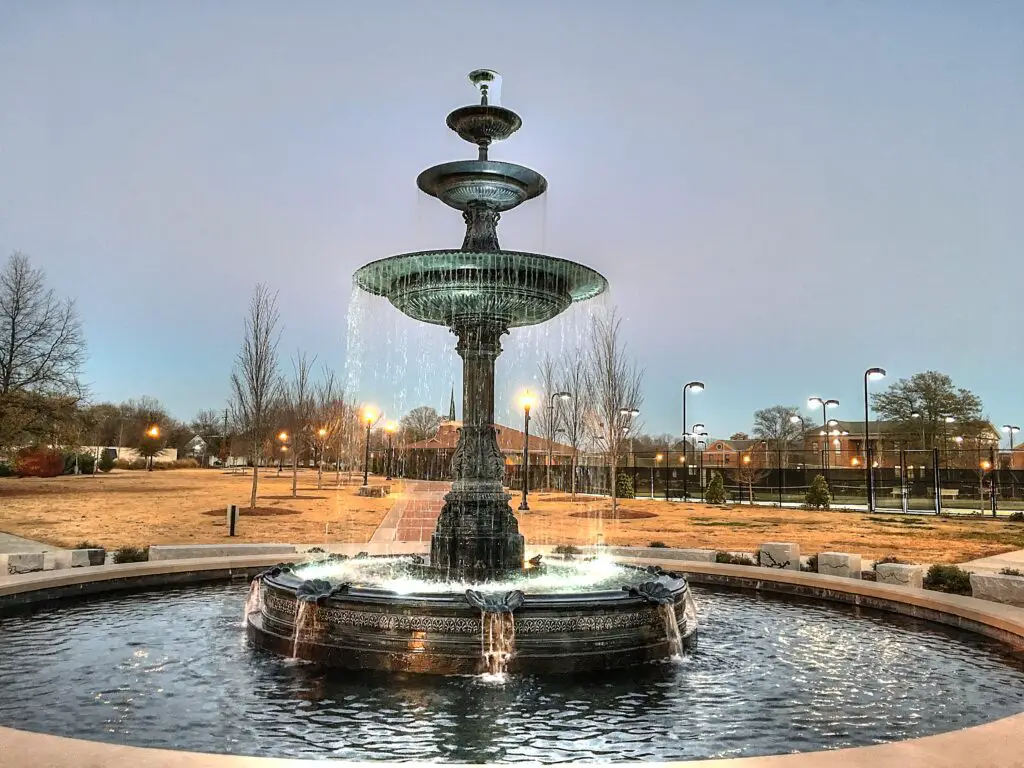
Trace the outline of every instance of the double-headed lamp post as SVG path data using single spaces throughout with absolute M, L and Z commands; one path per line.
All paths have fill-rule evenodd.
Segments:
M 522 462 L 523 466 L 522 489 L 522 497 L 521 502 L 518 508 L 521 511 L 529 511 L 528 501 L 529 483 L 529 433 L 530 415 L 531 409 L 535 402 L 535 397 L 528 391 L 524 391 L 520 398 L 520 404 L 524 411 L 524 441 Z
M 682 433 L 684 453 L 684 472 L 683 485 L 684 501 L 688 496 L 688 477 L 689 473 L 688 458 L 688 438 L 690 434 L 688 430 L 686 400 L 687 392 L 691 390 L 697 392 L 703 391 L 705 387 L 704 383 L 699 381 L 691 381 L 684 385 L 682 391 Z
M 366 427 L 364 454 L 364 470 L 363 487 L 368 486 L 369 452 L 369 444 L 371 428 L 378 419 L 379 415 L 375 408 L 371 406 L 364 406 L 362 413 L 362 418 Z
M 155 440 L 159 438 L 160 434 L 160 429 L 158 425 L 154 424 L 147 429 L 146 434 L 148 437 Z M 148 471 L 152 471 L 153 461 L 154 456 L 152 454 L 149 456 Z
M 873 512 L 875 508 L 875 491 L 874 487 L 872 453 L 870 445 L 869 418 L 869 397 L 868 384 L 869 380 L 884 378 L 886 374 L 885 368 L 873 367 L 866 370 L 864 374 L 864 456 L 868 512 Z
M 398 425 L 395 421 L 390 421 L 384 426 L 388 436 L 388 453 L 386 457 L 386 480 L 392 480 L 394 458 L 393 443 L 393 434 L 398 430 Z
M 826 399 L 815 396 L 808 399 L 808 404 L 812 407 L 821 407 L 823 422 L 823 433 L 827 434 L 829 430 L 829 420 L 827 414 L 827 409 L 838 407 L 840 404 L 838 399 Z M 823 446 L 822 461 L 823 468 L 827 471 L 828 465 L 828 448 Z M 822 445 L 827 447 L 827 439 Z
M 1014 425 L 1006 424 L 1002 426 L 1002 431 L 1008 433 L 1009 439 L 1009 449 L 1011 453 L 1011 469 L 1012 467 L 1012 453 L 1014 449 L 1014 435 L 1020 432 L 1020 426 Z

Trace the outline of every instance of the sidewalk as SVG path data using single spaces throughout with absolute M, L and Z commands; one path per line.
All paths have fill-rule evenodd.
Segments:
M 0 532 L 0 554 L 47 552 L 55 552 L 62 551 L 61 548 L 49 545 L 32 540 Z
M 996 573 L 1004 568 L 1016 569 L 1024 572 L 1024 550 L 1017 550 L 959 564 L 963 569 L 980 573 Z

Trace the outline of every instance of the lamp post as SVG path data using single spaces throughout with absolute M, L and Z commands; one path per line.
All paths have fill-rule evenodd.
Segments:
M 548 404 L 545 406 L 548 410 L 548 429 L 550 437 L 548 441 L 548 450 L 546 474 L 546 485 L 549 491 L 551 490 L 551 467 L 553 455 L 553 447 L 554 437 L 559 431 L 556 427 L 556 400 L 568 400 L 571 396 L 570 392 L 563 391 L 551 393 Z
M 827 415 L 827 408 L 839 407 L 839 401 L 835 399 L 826 399 L 815 396 L 808 399 L 808 404 L 813 407 L 821 407 L 822 411 L 823 425 L 823 434 L 827 434 L 829 425 L 829 421 Z M 828 465 L 828 448 L 823 448 L 822 465 L 827 473 Z
M 1016 425 L 1006 424 L 1002 426 L 1002 431 L 1008 433 L 1009 439 L 1009 449 L 1011 453 L 1011 470 L 1012 468 L 1012 453 L 1014 449 L 1014 435 L 1020 432 L 1020 427 Z
M 284 453 L 286 453 L 288 436 L 287 432 L 283 431 L 278 434 L 277 438 L 280 443 L 279 456 L 278 477 L 282 471 Z
M 945 461 L 948 465 L 948 443 L 949 439 L 948 434 L 948 425 L 956 422 L 955 416 L 948 414 L 942 415 L 943 425 L 943 435 L 942 452 L 945 457 Z
M 148 437 L 154 440 L 158 439 L 160 435 L 160 429 L 158 425 L 154 424 L 147 429 L 146 434 Z M 152 471 L 154 454 L 151 454 L 148 458 L 148 464 L 147 471 Z M 155 449 L 156 445 L 153 446 Z
M 655 497 L 655 476 L 657 468 L 660 463 L 663 459 L 663 455 L 659 453 L 654 457 L 655 463 L 652 467 L 651 478 L 651 499 L 653 500 Z
M 380 416 L 371 406 L 364 407 L 362 416 L 366 426 L 364 454 L 364 470 L 363 487 L 368 486 L 369 454 L 369 442 L 371 429 L 373 425 Z
M 873 367 L 866 370 L 864 374 L 864 456 L 866 479 L 867 507 L 869 512 L 873 512 L 875 508 L 875 493 L 873 477 L 872 456 L 870 444 L 869 421 L 869 399 L 868 384 L 869 380 L 882 378 L 886 376 L 886 371 L 879 367 Z
M 393 447 L 393 436 L 398 427 L 397 422 L 390 421 L 384 426 L 388 436 L 388 441 L 387 456 L 385 457 L 386 465 L 386 480 L 392 480 L 394 456 Z
M 529 431 L 530 415 L 531 409 L 535 401 L 533 396 L 529 391 L 525 391 L 520 398 L 520 403 L 524 410 L 524 437 L 523 456 L 522 499 L 518 509 L 521 511 L 529 511 L 528 501 L 529 481 Z
M 698 392 L 703 391 L 705 387 L 704 383 L 699 381 L 691 381 L 684 385 L 682 392 L 682 435 L 684 443 L 684 473 L 683 484 L 684 502 L 688 497 L 688 483 L 689 467 L 687 463 L 688 447 L 688 438 L 689 434 L 688 429 L 686 411 L 686 396 L 689 389 Z

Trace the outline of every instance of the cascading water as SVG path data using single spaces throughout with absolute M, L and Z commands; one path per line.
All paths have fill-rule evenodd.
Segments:
M 254 578 L 250 583 L 250 587 L 245 606 L 243 620 L 243 625 L 250 614 L 257 612 L 262 612 L 263 606 L 262 580 L 258 578 Z
M 492 612 L 482 611 L 481 617 L 482 623 L 482 650 L 484 665 L 487 675 L 502 676 L 506 673 L 509 661 L 515 653 L 515 632 L 514 615 L 510 612 Z
M 292 658 L 298 658 L 300 645 L 303 639 L 315 633 L 317 626 L 317 604 L 313 602 L 298 600 L 294 622 L 294 629 L 292 653 Z
M 674 604 L 670 602 L 658 605 L 658 610 L 661 615 L 665 631 L 666 638 L 673 658 L 682 658 L 683 644 L 677 621 L 676 613 Z

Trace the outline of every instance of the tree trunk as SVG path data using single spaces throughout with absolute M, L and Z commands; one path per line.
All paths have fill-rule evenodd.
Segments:
M 258 473 L 259 469 L 258 459 L 253 461 L 253 477 L 251 489 L 250 504 L 250 510 L 255 509 L 257 500 L 258 478 Z
M 576 473 L 577 471 L 577 452 L 574 447 L 571 457 L 570 465 L 571 471 L 571 477 L 570 481 L 571 485 L 571 497 L 572 501 L 576 501 L 577 485 Z
M 615 517 L 617 509 L 617 471 L 616 461 L 613 454 L 610 458 L 611 486 L 612 516 Z
M 325 456 L 325 446 L 321 449 L 320 456 L 318 467 L 318 473 L 317 486 L 318 490 L 322 489 L 323 471 L 323 467 Z
M 297 496 L 297 474 L 298 452 L 298 445 L 296 440 L 295 450 L 292 455 L 292 496 L 293 498 Z

